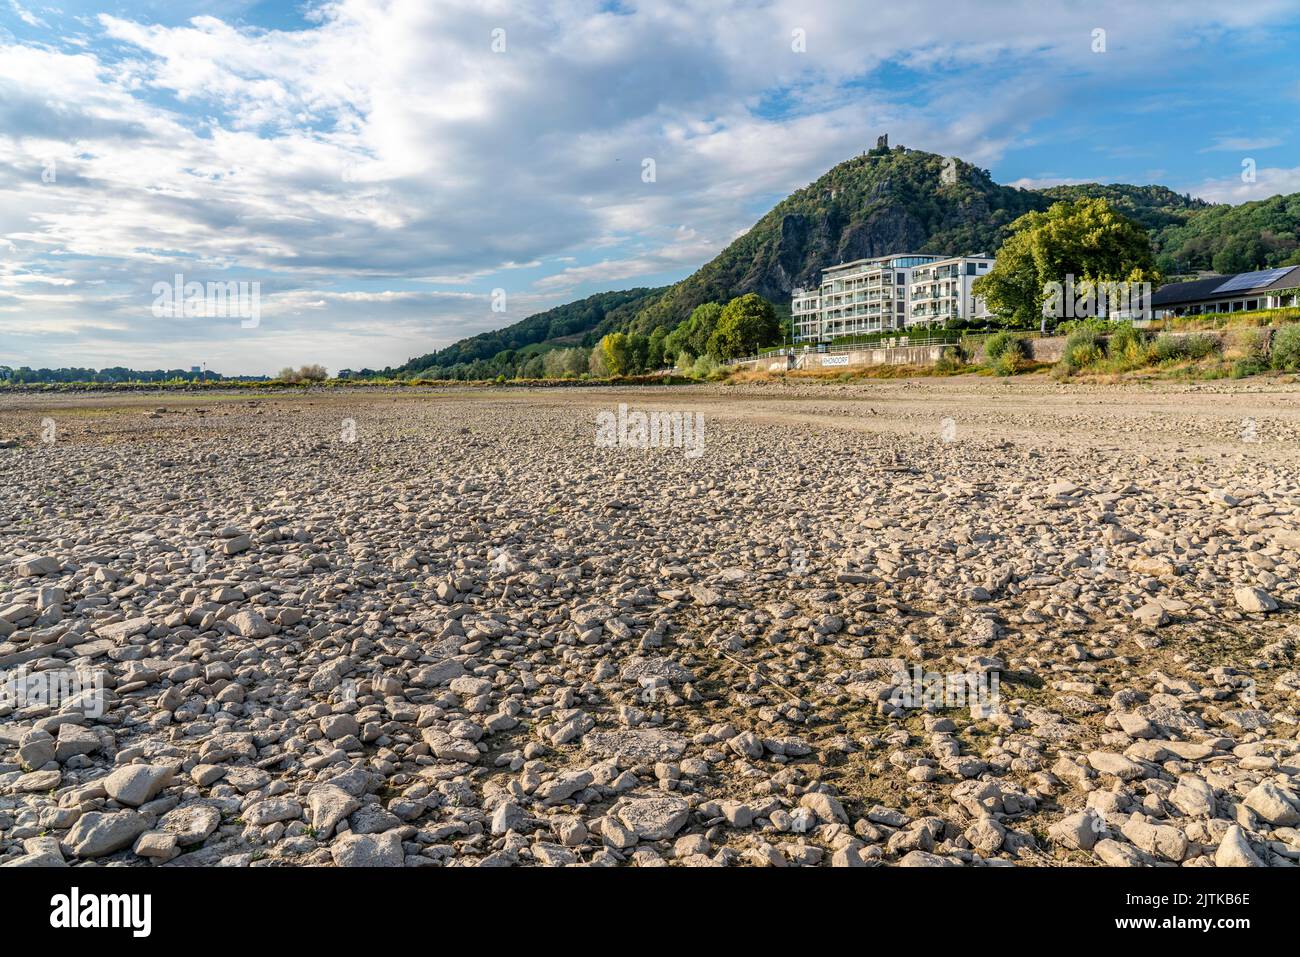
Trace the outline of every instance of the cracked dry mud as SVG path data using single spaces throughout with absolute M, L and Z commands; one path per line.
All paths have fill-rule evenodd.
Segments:
M 1297 627 L 1300 495 L 1294 386 L 1084 386 L 969 380 L 607 390 L 316 391 L 300 395 L 3 396 L 0 405 L 0 615 L 0 866 L 81 864 L 486 866 L 493 865 L 1295 865 L 1300 858 Z M 594 447 L 595 415 L 618 405 L 703 412 L 704 453 Z M 972 707 L 922 709 L 898 703 L 899 666 L 998 677 L 998 698 Z M 71 692 L 40 697 L 61 676 Z

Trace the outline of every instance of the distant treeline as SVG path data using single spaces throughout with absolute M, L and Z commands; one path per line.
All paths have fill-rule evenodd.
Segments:
M 17 368 L 0 365 L 0 381 L 15 384 L 48 383 L 128 383 L 136 382 L 151 383 L 214 381 L 269 381 L 268 376 L 238 376 L 231 379 L 213 371 L 199 372 L 181 369 L 163 370 L 135 370 L 123 367 L 114 367 L 102 369 L 71 367 L 33 369 L 25 366 Z

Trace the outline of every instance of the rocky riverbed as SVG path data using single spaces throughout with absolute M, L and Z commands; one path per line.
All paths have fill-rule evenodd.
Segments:
M 1300 624 L 1300 408 L 1295 385 L 1087 386 L 967 378 L 848 385 L 192 395 L 0 397 L 0 866 L 118 863 L 135 865 L 1294 866 L 1300 859 Z M 637 411 L 661 411 L 703 426 L 684 443 L 640 432 Z M 600 415 L 613 416 L 618 442 L 601 441 Z

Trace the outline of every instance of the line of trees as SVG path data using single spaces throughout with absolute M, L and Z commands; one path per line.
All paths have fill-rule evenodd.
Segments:
M 124 367 L 112 367 L 100 369 L 76 367 L 42 368 L 0 366 L 0 381 L 16 384 L 43 383 L 101 383 L 227 381 L 225 376 L 212 371 L 200 372 L 179 369 L 163 370 L 135 370 Z M 239 380 L 263 380 L 268 377 L 238 376 Z
M 724 360 L 753 354 L 760 349 L 780 342 L 784 331 L 772 303 L 753 293 L 734 298 L 726 304 L 707 302 L 696 307 L 688 318 L 674 327 L 658 327 L 647 335 L 614 330 L 593 342 L 589 338 L 577 345 L 540 351 L 536 349 L 507 350 L 491 357 L 449 366 L 434 366 L 404 374 L 408 377 L 470 380 L 563 378 L 633 376 L 675 367 L 681 373 L 704 377 L 714 372 Z

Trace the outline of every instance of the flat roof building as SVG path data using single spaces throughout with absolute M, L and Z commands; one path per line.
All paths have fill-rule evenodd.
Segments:
M 990 269 L 994 260 L 987 257 L 949 257 L 935 254 L 899 253 L 840 264 L 823 270 L 819 286 L 814 290 L 795 289 L 792 295 L 792 328 L 795 341 L 828 341 L 839 337 L 910 328 L 916 325 L 942 324 L 951 317 L 976 318 L 988 314 L 970 294 L 970 282 Z
M 1152 313 L 1156 318 L 1258 310 L 1300 305 L 1300 266 L 1290 266 L 1230 275 L 1219 275 L 1163 286 L 1154 293 L 1151 300 Z
M 992 269 L 995 259 L 984 256 L 965 256 L 944 259 L 916 268 L 912 275 L 907 326 L 942 326 L 950 320 L 972 321 L 989 318 L 989 312 L 983 299 L 972 294 L 972 283 Z

